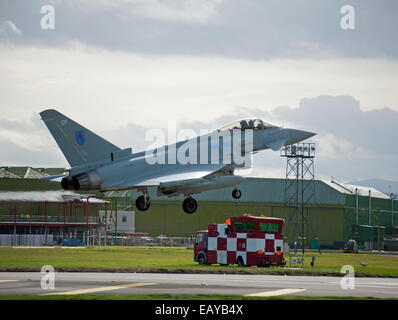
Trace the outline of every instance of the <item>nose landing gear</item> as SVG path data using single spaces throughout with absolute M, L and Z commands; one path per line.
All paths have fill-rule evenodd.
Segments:
M 138 210 L 143 211 L 145 211 L 149 209 L 150 205 L 150 199 L 149 195 L 145 192 L 143 192 L 145 193 L 137 198 L 135 203 Z
M 232 192 L 232 196 L 234 199 L 238 199 L 240 198 L 242 194 L 241 190 L 237 189 L 234 189 Z

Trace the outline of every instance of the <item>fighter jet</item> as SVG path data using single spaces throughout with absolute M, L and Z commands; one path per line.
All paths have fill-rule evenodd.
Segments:
M 192 214 L 197 210 L 198 203 L 191 195 L 206 191 L 232 187 L 232 195 L 233 199 L 239 199 L 243 193 L 237 187 L 246 178 L 235 174 L 235 169 L 251 167 L 251 156 L 261 150 L 270 149 L 276 151 L 285 146 L 299 142 L 315 135 L 311 132 L 277 126 L 255 118 L 239 120 L 205 134 L 172 144 L 139 152 L 133 152 L 132 148 L 121 149 L 56 110 L 48 109 L 40 113 L 42 119 L 69 163 L 70 168 L 66 170 L 64 175 L 52 176 L 47 179 L 62 178 L 61 183 L 64 190 L 86 191 L 95 190 L 102 191 L 135 189 L 142 193 L 135 201 L 138 210 L 145 211 L 150 208 L 150 195 L 148 191 L 148 187 L 156 187 L 158 196 L 165 196 L 172 197 L 180 195 L 186 196 L 182 206 L 185 213 Z

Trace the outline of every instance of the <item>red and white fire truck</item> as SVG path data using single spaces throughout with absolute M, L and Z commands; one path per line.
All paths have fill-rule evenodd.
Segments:
M 239 266 L 246 266 L 257 265 L 255 266 L 285 265 L 286 263 L 283 257 L 283 238 L 282 229 L 284 220 L 280 218 L 266 217 L 258 217 L 247 215 L 232 217 L 223 224 L 212 224 L 208 225 L 208 230 L 202 231 L 198 231 L 196 235 L 194 249 L 194 261 L 200 264 L 216 264 L 225 265 L 236 264 Z

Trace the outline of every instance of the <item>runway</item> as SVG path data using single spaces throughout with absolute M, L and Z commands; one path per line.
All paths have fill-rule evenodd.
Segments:
M 292 276 L 257 275 L 190 274 L 129 273 L 55 273 L 54 280 L 54 289 L 42 290 L 41 281 L 43 275 L 38 272 L 5 272 L 0 274 L 0 295 L 8 295 L 31 294 L 37 295 L 58 294 L 111 294 L 115 295 L 138 294 L 220 294 L 246 296 L 342 296 L 389 298 L 398 298 L 398 279 L 388 278 L 354 278 L 354 287 L 344 290 L 340 282 L 342 278 L 336 277 Z

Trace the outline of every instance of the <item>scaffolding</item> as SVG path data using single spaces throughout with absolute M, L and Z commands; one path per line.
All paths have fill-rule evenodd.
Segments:
M 66 197 L 63 201 L 21 201 L 20 198 L 24 196 L 24 192 L 20 192 L 19 198 L 11 199 L 7 201 L 0 201 L 0 233 L 4 239 L 1 239 L 0 245 L 36 245 L 48 245 L 57 243 L 57 239 L 68 238 L 77 238 L 86 244 L 89 244 L 90 235 L 94 235 L 96 230 L 101 226 L 99 219 L 99 210 L 103 208 L 107 213 L 108 203 L 104 201 L 91 203 L 88 197 L 70 198 Z
M 314 163 L 315 153 L 315 143 L 298 143 L 281 148 L 280 156 L 287 158 L 286 167 L 286 173 L 284 191 L 284 209 L 287 219 L 288 235 L 293 241 L 293 246 L 294 252 L 296 255 L 300 245 L 303 255 L 305 251 L 305 247 L 315 248 L 319 250 L 318 225 L 317 216 Z M 311 243 L 307 242 L 311 239 Z

